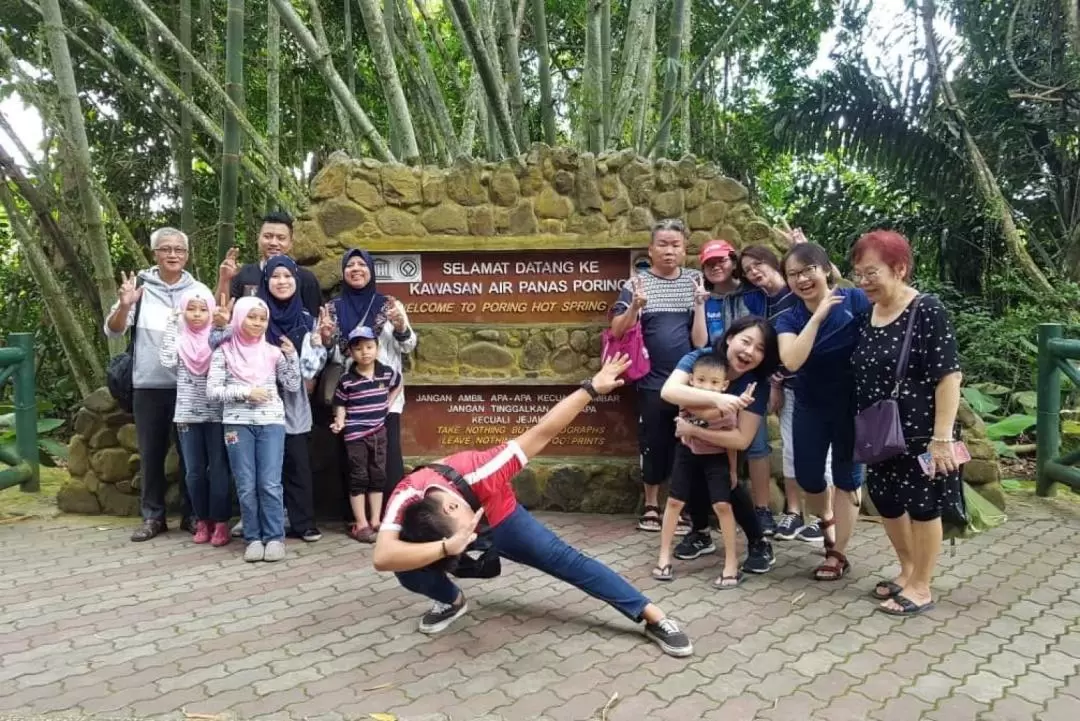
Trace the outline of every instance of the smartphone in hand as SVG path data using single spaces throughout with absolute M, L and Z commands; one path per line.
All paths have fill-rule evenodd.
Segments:
M 958 465 L 962 465 L 971 460 L 971 455 L 965 444 L 961 441 L 954 442 L 954 455 Z M 923 472 L 928 475 L 933 475 L 931 465 L 931 455 L 928 451 L 918 456 L 918 460 Z

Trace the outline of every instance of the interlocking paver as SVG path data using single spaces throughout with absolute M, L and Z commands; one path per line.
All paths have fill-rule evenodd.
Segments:
M 663 657 L 632 624 L 591 598 L 535 571 L 507 563 L 500 579 L 464 582 L 473 610 L 453 631 L 431 639 L 418 633 L 415 624 L 427 605 L 370 568 L 369 550 L 333 532 L 314 547 L 290 542 L 291 558 L 275 566 L 245 566 L 232 551 L 213 553 L 174 533 L 137 546 L 126 541 L 127 523 L 110 521 L 106 532 L 67 517 L 0 528 L 0 711 L 22 714 L 76 712 L 120 717 L 188 713 L 293 721 L 344 721 L 380 711 L 405 719 L 471 721 L 488 713 L 491 721 L 595 719 L 614 693 L 619 699 L 605 716 L 610 721 L 673 718 L 854 721 L 1069 719 L 1080 718 L 1080 543 L 1073 531 L 1080 512 L 1035 501 L 1012 512 L 1009 527 L 958 544 L 955 556 L 943 555 L 935 589 L 939 607 L 925 617 L 901 620 L 876 613 L 867 593 L 876 579 L 895 572 L 895 561 L 877 524 L 860 524 L 852 546 L 853 574 L 837 584 L 812 583 L 806 576 L 821 554 L 801 544 L 777 544 L 778 566 L 730 595 L 719 595 L 706 582 L 719 573 L 716 555 L 685 564 L 674 584 L 657 584 L 649 576 L 656 538 L 634 532 L 627 518 L 543 515 L 565 539 L 616 567 L 684 625 L 695 642 L 696 655 L 686 660 Z M 1024 560 L 1014 558 L 1019 543 L 1030 551 Z M 227 600 L 208 602 L 209 587 Z

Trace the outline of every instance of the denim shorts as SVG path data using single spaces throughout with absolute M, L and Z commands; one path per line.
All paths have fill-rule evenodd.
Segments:
M 754 460 L 769 456 L 771 453 L 771 447 L 769 442 L 767 418 L 763 415 L 756 434 L 753 440 L 746 451 L 746 457 L 750 460 Z

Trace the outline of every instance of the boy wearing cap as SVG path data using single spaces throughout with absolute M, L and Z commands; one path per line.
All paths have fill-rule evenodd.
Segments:
M 359 325 L 348 336 L 349 352 L 354 364 L 340 379 L 334 397 L 334 419 L 331 425 L 331 432 L 343 433 L 348 460 L 350 501 L 355 520 L 348 534 L 359 542 L 374 543 L 382 510 L 383 490 L 386 480 L 387 439 L 385 423 L 389 409 L 401 389 L 401 375 L 390 367 L 378 362 L 378 340 L 373 328 Z M 367 507 L 370 500 L 371 522 L 368 521 Z

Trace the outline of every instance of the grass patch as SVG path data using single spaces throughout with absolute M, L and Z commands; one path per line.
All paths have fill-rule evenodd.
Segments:
M 71 478 L 65 468 L 47 468 L 43 466 L 40 470 L 40 490 L 35 493 L 24 493 L 16 486 L 0 491 L 0 519 L 12 517 L 52 517 L 60 514 L 55 498 L 61 486 Z

